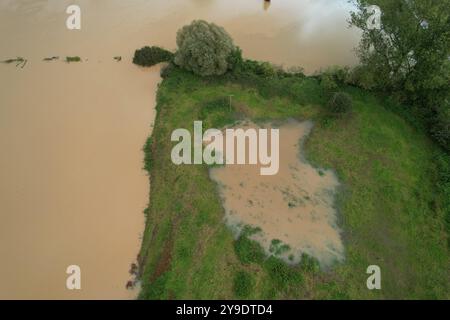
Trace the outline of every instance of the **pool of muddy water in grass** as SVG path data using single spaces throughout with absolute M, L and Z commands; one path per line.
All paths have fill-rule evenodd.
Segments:
M 337 223 L 337 211 L 335 207 L 335 197 L 340 184 L 333 170 L 316 168 L 307 162 L 302 145 L 314 126 L 311 121 L 302 122 L 289 121 L 278 127 L 280 140 L 279 147 L 279 170 L 277 174 L 272 176 L 261 175 L 259 165 L 227 165 L 210 168 L 210 178 L 217 183 L 218 190 L 225 210 L 225 219 L 228 226 L 238 234 L 245 225 L 261 230 L 250 237 L 262 245 L 268 255 L 276 255 L 290 264 L 294 264 L 299 262 L 303 253 L 307 254 L 317 259 L 322 267 L 327 267 L 344 259 L 344 249 L 341 238 L 341 232 Z M 234 126 L 245 129 L 257 126 L 251 122 Z M 267 125 L 262 127 L 269 129 L 274 126 Z

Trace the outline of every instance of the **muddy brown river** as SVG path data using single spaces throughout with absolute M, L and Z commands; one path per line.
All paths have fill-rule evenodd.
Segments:
M 130 62 L 135 49 L 148 44 L 174 49 L 176 30 L 194 19 L 205 19 L 224 26 L 243 50 L 245 56 L 287 66 L 300 65 L 308 72 L 333 64 L 350 65 L 356 62 L 352 49 L 356 46 L 359 36 L 358 32 L 347 28 L 349 6 L 345 0 L 273 0 L 269 6 L 262 0 L 127 0 L 0 0 L 0 61 L 20 56 L 29 60 L 23 69 L 12 64 L 0 64 L 0 226 L 0 299 L 133 299 L 137 290 L 126 290 L 125 285 L 130 278 L 128 271 L 138 252 L 144 224 L 143 210 L 147 204 L 149 189 L 148 180 L 142 168 L 143 155 L 141 150 L 155 116 L 154 103 L 159 74 L 157 68 L 144 70 L 133 66 Z M 81 30 L 68 30 L 65 25 L 66 9 L 69 4 L 78 4 L 81 9 Z M 73 264 L 81 266 L 81 290 L 66 290 L 66 267 Z M 70 64 L 59 61 L 43 62 L 43 58 L 53 56 L 80 56 L 83 62 Z M 113 56 L 122 56 L 122 62 L 115 62 Z

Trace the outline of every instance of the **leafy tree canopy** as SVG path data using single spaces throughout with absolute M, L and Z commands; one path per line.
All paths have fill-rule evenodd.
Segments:
M 177 36 L 177 40 L 178 50 L 175 56 L 175 63 L 180 66 L 201 76 L 222 75 L 228 70 L 233 68 L 231 56 L 237 50 L 233 43 L 232 39 L 225 29 L 214 24 L 201 20 L 195 20 L 189 25 L 185 26 L 178 31 Z

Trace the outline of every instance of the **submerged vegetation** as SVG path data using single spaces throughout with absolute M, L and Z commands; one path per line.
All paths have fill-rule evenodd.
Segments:
M 44 61 L 48 61 L 46 62 L 50 61 L 59 60 L 59 56 L 53 56 L 51 57 L 47 57 L 42 60 Z
M 81 58 L 78 56 L 67 56 L 65 60 L 67 63 L 76 62 L 81 62 Z

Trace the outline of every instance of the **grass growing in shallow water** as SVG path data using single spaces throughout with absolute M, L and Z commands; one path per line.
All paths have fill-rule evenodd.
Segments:
M 359 298 L 448 298 L 449 256 L 446 244 L 445 219 L 445 195 L 437 186 L 439 175 L 436 157 L 448 159 L 422 133 L 408 125 L 403 119 L 384 108 L 380 100 L 358 89 L 341 88 L 353 98 L 353 111 L 351 116 L 327 120 L 323 116 L 326 101 L 322 95 L 318 80 L 311 78 L 284 79 L 284 85 L 270 91 L 259 90 L 267 84 L 236 81 L 225 77 L 221 79 L 202 79 L 175 68 L 159 87 L 157 98 L 157 116 L 152 137 L 145 146 L 145 168 L 150 170 L 151 182 L 150 206 L 146 211 L 147 222 L 140 254 L 142 289 L 140 298 L 210 299 L 223 298 L 314 298 L 318 299 Z M 170 135 L 175 128 L 186 128 L 192 130 L 193 121 L 203 118 L 211 128 L 246 117 L 256 120 L 295 118 L 299 120 L 313 119 L 316 124 L 305 146 L 308 159 L 320 167 L 331 167 L 338 173 L 343 189 L 339 196 L 340 225 L 345 234 L 346 260 L 327 271 L 319 271 L 316 261 L 306 256 L 298 266 L 289 266 L 275 257 L 268 258 L 258 244 L 244 235 L 236 240 L 223 222 L 224 213 L 214 184 L 209 178 L 207 165 L 175 166 L 170 159 L 171 148 Z M 372 264 L 380 265 L 382 275 L 382 291 L 369 291 L 366 286 L 366 268 Z M 235 279 L 246 278 L 244 288 L 236 287 Z M 232 110 L 228 108 L 225 102 L 229 95 L 233 95 Z
M 78 56 L 67 56 L 66 58 L 66 62 L 68 63 L 75 62 L 81 62 L 81 58 Z

